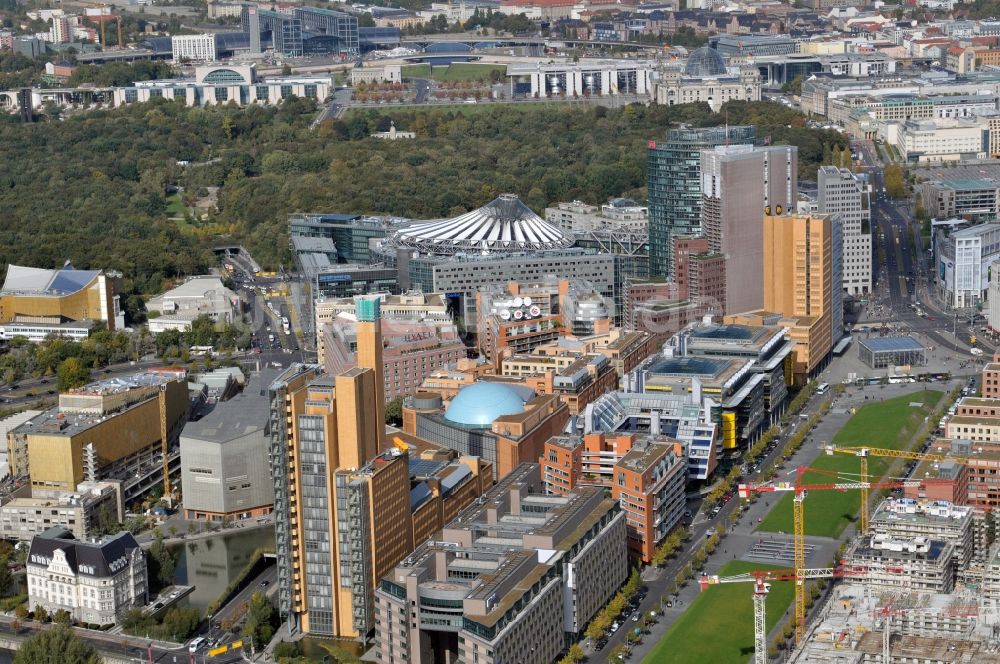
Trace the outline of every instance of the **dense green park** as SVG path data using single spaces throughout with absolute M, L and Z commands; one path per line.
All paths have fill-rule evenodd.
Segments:
M 712 114 L 705 104 L 667 107 L 635 105 L 615 110 L 585 105 L 497 105 L 468 114 L 449 109 L 381 108 L 312 126 L 318 106 L 310 100 L 290 99 L 275 107 L 222 107 L 188 108 L 165 99 L 121 109 L 76 111 L 55 122 L 42 117 L 34 124 L 19 124 L 14 116 L 0 115 L 0 204 L 6 212 L 0 220 L 0 262 L 51 267 L 70 259 L 78 268 L 113 268 L 125 273 L 126 308 L 132 308 L 128 296 L 158 292 L 172 278 L 204 272 L 214 261 L 209 248 L 223 241 L 244 243 L 265 268 L 292 264 L 288 248 L 287 213 L 314 210 L 382 214 L 424 219 L 459 214 L 486 203 L 501 192 L 516 192 L 537 212 L 556 202 L 576 199 L 598 204 L 618 195 L 646 198 L 647 143 L 681 122 L 704 126 L 753 122 L 773 142 L 798 145 L 801 176 L 808 177 L 847 141 L 839 132 L 807 129 L 804 116 L 777 103 L 727 103 L 723 114 Z M 217 207 L 201 219 L 187 213 L 173 196 L 179 189 L 188 201 L 204 197 L 209 186 L 219 187 Z M 417 132 L 416 140 L 387 142 L 370 139 L 370 133 L 387 129 L 393 120 L 399 129 Z

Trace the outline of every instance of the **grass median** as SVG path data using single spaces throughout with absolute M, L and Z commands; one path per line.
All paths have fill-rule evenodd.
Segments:
M 711 586 L 697 597 L 644 659 L 642 664 L 656 664 L 662 662 L 675 662 L 687 664 L 745 664 L 752 655 L 754 642 L 753 628 L 752 583 L 736 583 Z M 794 582 L 778 582 L 773 584 L 766 602 L 768 631 L 774 626 L 791 604 L 794 593 Z M 733 561 L 725 565 L 720 572 L 720 576 L 734 575 L 760 569 L 776 569 L 776 567 L 741 561 Z
M 885 401 L 869 403 L 860 408 L 834 437 L 832 443 L 837 446 L 865 446 L 889 449 L 905 449 L 928 415 L 932 412 L 943 393 L 935 390 L 923 390 Z M 828 537 L 837 537 L 848 524 L 856 520 L 860 507 L 860 491 L 823 491 L 810 493 L 805 502 L 805 535 Z M 860 472 L 860 461 L 857 457 L 840 454 L 828 456 L 823 452 L 809 465 L 826 473 L 806 472 L 805 483 L 826 483 L 837 481 L 827 473 L 841 473 L 844 479 L 857 479 Z M 792 514 L 792 494 L 788 491 L 772 508 L 757 529 L 761 531 L 790 533 L 793 529 Z M 870 479 L 878 480 L 886 474 L 894 459 L 873 457 L 868 462 Z

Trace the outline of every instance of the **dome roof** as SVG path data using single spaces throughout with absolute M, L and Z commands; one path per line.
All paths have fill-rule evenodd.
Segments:
M 706 46 L 697 49 L 690 53 L 685 68 L 685 75 L 692 77 L 709 77 L 726 75 L 727 71 L 725 61 L 718 51 Z
M 524 404 L 530 396 L 531 390 L 519 390 L 512 386 L 501 383 L 478 382 L 462 388 L 451 401 L 444 415 L 445 419 L 462 425 L 483 428 L 489 427 L 498 417 L 524 412 Z
M 485 206 L 451 219 L 424 222 L 411 225 L 396 231 L 389 239 L 389 244 L 398 247 L 409 247 L 435 254 L 448 255 L 464 251 L 509 252 L 565 248 L 573 245 L 573 239 L 537 215 L 513 194 L 503 194 Z

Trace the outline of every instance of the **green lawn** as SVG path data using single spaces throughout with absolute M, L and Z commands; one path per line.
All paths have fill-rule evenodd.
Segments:
M 172 217 L 175 216 L 183 216 L 184 214 L 185 208 L 183 204 L 181 193 L 177 193 L 170 196 L 166 199 L 167 204 L 166 209 L 167 214 Z
M 745 664 L 753 654 L 752 583 L 736 583 L 711 586 L 697 597 L 643 661 L 643 664 L 658 664 L 668 662 L 688 664 Z M 787 610 L 794 597 L 794 582 L 775 582 L 766 601 L 767 613 L 767 626 L 769 631 Z M 743 561 L 733 561 L 725 565 L 719 576 L 734 575 L 757 569 L 770 569 L 774 567 Z
M 944 393 L 939 391 L 927 390 L 885 401 L 867 404 L 856 413 L 834 437 L 833 444 L 840 446 L 866 445 L 879 448 L 898 449 L 904 448 Z M 860 491 L 823 491 L 810 494 L 805 501 L 806 535 L 837 537 L 848 524 L 856 519 L 860 508 Z M 762 531 L 790 533 L 793 529 L 792 514 L 792 495 L 789 491 L 781 497 L 757 529 Z M 843 479 L 856 479 L 861 471 L 859 458 L 842 454 L 830 455 L 821 454 L 809 465 L 813 468 L 845 474 Z M 890 467 L 892 459 L 869 458 L 869 477 L 881 479 Z M 825 483 L 838 481 L 828 474 L 808 472 L 805 477 L 806 483 Z M 910 402 L 923 402 L 923 407 L 911 407 Z M 780 477 L 791 481 L 793 476 L 784 474 Z
M 402 74 L 404 78 L 427 78 L 439 81 L 461 81 L 485 79 L 489 80 L 491 72 L 496 71 L 506 73 L 506 65 L 467 63 L 454 63 L 447 66 L 432 67 L 428 64 L 409 65 L 402 68 Z

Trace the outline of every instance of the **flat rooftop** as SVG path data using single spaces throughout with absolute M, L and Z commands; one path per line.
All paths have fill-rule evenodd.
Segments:
M 732 360 L 719 359 L 707 357 L 700 357 L 685 356 L 681 357 L 667 357 L 654 360 L 647 368 L 650 374 L 672 376 L 708 376 L 714 378 L 719 377 L 732 364 Z
M 151 372 L 141 372 L 124 376 L 105 378 L 88 384 L 79 388 L 64 391 L 63 394 L 98 396 L 124 392 L 141 387 L 158 386 L 166 384 L 176 379 L 171 373 Z
M 242 392 L 227 401 L 219 402 L 213 410 L 200 420 L 186 424 L 181 435 L 186 438 L 215 443 L 224 443 L 244 436 L 256 431 L 262 431 L 266 428 L 269 418 L 269 400 L 266 388 L 279 373 L 274 370 L 266 370 L 251 376 Z
M 926 350 L 925 346 L 912 337 L 906 336 L 898 337 L 878 337 L 860 338 L 858 341 L 860 345 L 873 352 L 893 352 L 922 351 Z

